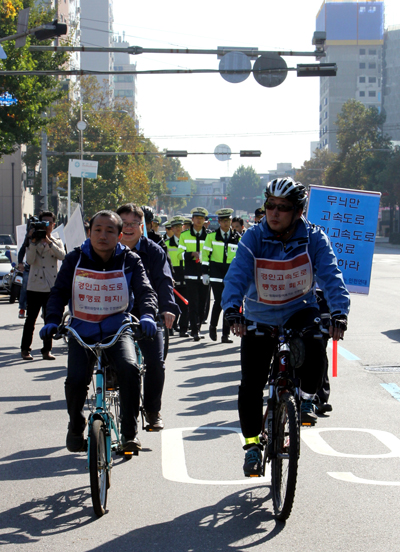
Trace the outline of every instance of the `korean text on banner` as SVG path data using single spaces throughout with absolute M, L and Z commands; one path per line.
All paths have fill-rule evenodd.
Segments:
M 344 280 L 349 292 L 364 294 L 369 294 L 373 254 L 378 220 L 378 212 L 381 193 L 346 189 L 324 187 L 311 185 L 307 211 L 307 217 L 311 222 L 320 226 L 329 238 L 337 259 L 338 265 L 343 274 Z

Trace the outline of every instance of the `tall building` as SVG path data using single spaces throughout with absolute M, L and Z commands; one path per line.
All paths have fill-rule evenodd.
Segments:
M 324 0 L 316 19 L 316 31 L 326 31 L 326 57 L 321 61 L 338 64 L 337 77 L 325 77 L 320 79 L 319 134 L 319 148 L 326 148 L 333 152 L 337 152 L 336 132 L 335 123 L 338 115 L 344 103 L 352 98 L 360 101 L 367 107 L 375 106 L 380 112 L 382 105 L 382 60 L 384 37 L 384 2 L 372 0 L 361 1 L 357 0 L 340 1 L 336 0 Z
M 400 25 L 388 27 L 385 33 L 385 40 L 383 52 L 383 91 L 382 104 L 386 117 L 386 121 L 384 127 L 384 132 L 390 136 L 394 141 L 400 141 Z
M 138 121 L 137 114 L 137 76 L 133 74 L 120 75 L 114 75 L 114 98 L 127 98 L 133 106 L 135 119 Z M 125 71 L 136 70 L 136 63 L 131 63 L 129 54 L 125 52 L 114 52 L 114 71 Z M 122 39 L 119 35 L 117 40 L 114 42 L 114 46 L 120 48 L 129 48 L 129 43 Z
M 81 28 L 81 46 L 112 48 L 113 44 L 113 5 L 112 0 L 81 0 L 81 7 L 80 14 Z M 85 70 L 100 71 L 112 71 L 114 66 L 114 54 L 111 52 L 81 52 L 81 69 Z M 109 104 L 112 105 L 113 93 L 113 76 L 105 74 L 96 76 L 99 83 L 103 88 L 104 92 L 109 96 Z

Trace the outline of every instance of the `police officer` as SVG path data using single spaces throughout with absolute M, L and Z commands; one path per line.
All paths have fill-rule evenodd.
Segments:
M 233 209 L 228 208 L 224 208 L 216 211 L 220 228 L 213 232 L 207 235 L 203 250 L 202 261 L 203 283 L 207 285 L 210 283 L 214 297 L 214 303 L 212 311 L 209 329 L 210 340 L 217 341 L 217 330 L 218 322 L 221 311 L 221 297 L 224 286 L 223 281 L 236 252 L 240 238 L 240 234 L 231 227 L 232 215 Z M 230 327 L 227 321 L 223 317 L 222 343 L 234 343 L 229 337 Z
M 165 241 L 171 238 L 174 234 L 173 229 L 172 231 L 171 221 L 167 221 L 164 226 L 165 226 L 165 230 L 166 232 L 164 238 L 163 237 L 164 241 Z
M 191 228 L 192 220 L 190 218 L 186 217 L 184 217 L 183 227 L 182 230 L 185 231 Z
M 265 210 L 264 206 L 261 207 L 256 209 L 255 212 L 254 220 L 255 224 L 257 224 L 262 220 L 265 215 Z
M 172 237 L 166 241 L 166 244 L 173 267 L 174 271 L 175 290 L 184 297 L 186 297 L 186 290 L 184 268 L 184 260 L 181 255 L 177 256 L 182 250 L 179 249 L 179 239 L 182 232 L 184 217 L 178 215 L 172 218 L 170 222 L 173 233 Z M 181 315 L 179 319 L 179 337 L 189 337 L 187 332 L 188 326 L 188 306 L 180 299 L 178 295 L 175 295 L 175 300 L 181 310 Z
M 182 232 L 179 241 L 179 245 L 180 251 L 177 257 L 184 260 L 184 265 L 186 288 L 186 296 L 189 302 L 189 317 L 191 328 L 191 334 L 195 341 L 200 341 L 199 331 L 204 317 L 204 313 L 208 292 L 208 285 L 203 285 L 202 280 L 202 275 L 201 256 L 207 234 L 207 232 L 203 226 L 208 213 L 206 209 L 202 207 L 197 207 L 191 210 L 192 218 L 192 223 L 189 230 Z

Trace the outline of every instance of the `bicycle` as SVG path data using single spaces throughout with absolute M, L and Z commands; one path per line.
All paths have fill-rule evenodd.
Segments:
M 317 326 L 320 333 L 314 333 L 313 337 L 322 340 L 327 331 L 321 324 L 321 318 L 316 318 L 313 325 L 298 331 L 285 328 L 257 324 L 248 326 L 248 330 L 255 330 L 260 335 L 270 334 L 272 338 L 277 338 L 277 344 L 271 363 L 271 369 L 268 381 L 269 395 L 264 415 L 260 441 L 263 446 L 262 461 L 262 476 L 265 476 L 266 464 L 271 462 L 271 490 L 275 517 L 284 522 L 290 515 L 294 500 L 297 480 L 298 462 L 300 455 L 300 429 L 301 425 L 300 414 L 300 381 L 295 374 L 295 370 L 303 364 L 304 358 L 304 345 L 301 338 L 308 332 L 315 330 Z
M 125 331 L 134 330 L 135 346 L 140 375 L 141 386 L 140 393 L 141 405 L 143 405 L 143 380 L 145 369 L 142 355 L 136 341 L 144 337 L 138 329 L 140 323 L 136 320 L 122 325 L 114 336 L 109 336 L 110 341 L 106 343 L 86 344 L 74 329 L 61 323 L 53 339 L 58 339 L 69 334 L 75 338 L 81 346 L 91 351 L 96 357 L 92 380 L 93 392 L 88 401 L 90 412 L 88 420 L 88 435 L 83 451 L 87 453 L 87 464 L 90 476 L 90 482 L 92 502 L 95 514 L 100 518 L 106 510 L 108 491 L 111 485 L 111 470 L 113 466 L 112 452 L 127 459 L 131 459 L 133 455 L 138 455 L 138 451 L 124 451 L 122 447 L 120 425 L 120 403 L 118 383 L 115 373 L 108 364 L 104 354 L 104 350 L 114 345 Z M 140 410 L 142 417 L 142 428 L 147 429 L 144 423 L 145 415 L 144 407 L 140 405 Z

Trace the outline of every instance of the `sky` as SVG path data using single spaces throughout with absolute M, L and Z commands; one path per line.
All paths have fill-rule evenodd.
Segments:
M 298 78 L 295 72 L 289 72 L 286 79 L 279 87 L 267 88 L 259 85 L 251 74 L 244 82 L 235 84 L 226 82 L 219 74 L 139 75 L 137 79 L 139 120 L 141 132 L 152 140 L 160 149 L 183 150 L 194 153 L 210 153 L 210 155 L 192 155 L 179 159 L 192 178 L 216 178 L 232 175 L 240 165 L 252 165 L 258 174 L 277 169 L 277 163 L 290 163 L 298 169 L 311 155 L 310 142 L 318 140 L 319 108 L 319 77 Z M 219 46 L 240 47 L 256 47 L 260 50 L 304 52 L 313 52 L 312 42 L 316 17 L 323 0 L 255 0 L 246 3 L 241 0 L 205 0 L 198 2 L 179 0 L 140 2 L 124 0 L 113 0 L 115 34 L 124 34 L 129 44 L 150 48 L 180 48 L 215 49 Z M 158 69 L 218 69 L 219 60 L 213 55 L 147 53 L 131 57 L 132 62 L 137 61 L 137 70 Z M 385 26 L 400 24 L 400 0 L 385 0 Z M 227 144 L 233 153 L 230 161 L 218 161 L 212 153 L 219 144 Z M 288 67 L 295 67 L 299 63 L 316 63 L 315 57 L 298 57 L 284 56 Z M 244 159 L 235 154 L 241 150 L 261 150 L 261 158 Z

